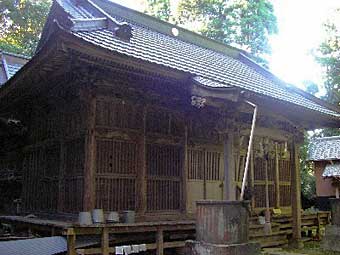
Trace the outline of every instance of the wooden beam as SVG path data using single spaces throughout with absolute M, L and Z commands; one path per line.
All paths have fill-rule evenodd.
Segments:
M 96 102 L 96 97 L 91 92 L 88 93 L 87 104 L 88 109 L 87 114 L 87 127 L 85 141 L 85 153 L 84 176 L 84 186 L 83 207 L 83 211 L 89 211 L 95 208 L 95 182 L 96 160 L 96 145 L 95 136 Z
M 76 250 L 76 236 L 73 231 L 73 229 L 68 229 L 67 240 L 67 255 L 77 255 Z
M 89 248 L 85 249 L 77 249 L 77 254 L 85 255 L 96 254 L 100 254 L 101 252 L 101 248 Z M 166 242 L 163 244 L 163 248 L 180 248 L 185 247 L 185 242 L 183 241 L 175 241 L 171 242 Z M 149 250 L 156 250 L 157 248 L 157 243 L 149 243 L 147 244 L 146 245 L 146 249 Z M 115 254 L 115 247 L 110 247 L 109 249 L 109 253 L 111 254 Z
M 157 246 L 156 253 L 158 255 L 162 255 L 164 254 L 164 250 L 163 235 L 163 231 L 164 230 L 160 229 L 157 231 L 156 242 Z
M 275 206 L 276 208 L 280 208 L 280 186 L 279 169 L 279 155 L 278 148 L 278 144 L 276 141 L 275 146 L 275 189 L 276 199 Z
M 292 223 L 292 230 L 293 232 L 291 245 L 294 247 L 299 248 L 303 247 L 303 243 L 301 237 L 301 183 L 300 170 L 299 153 L 300 145 L 295 137 L 293 139 L 291 146 L 291 193 L 292 215 L 293 220 Z
M 104 226 L 102 230 L 101 243 L 101 254 L 104 255 L 109 255 L 109 233 L 107 228 L 105 227 Z
M 235 172 L 234 151 L 234 134 L 235 133 L 231 132 L 227 134 L 226 134 L 224 138 L 224 144 L 223 142 L 224 150 L 224 185 L 225 199 L 228 200 L 236 200 L 236 195 L 235 176 Z

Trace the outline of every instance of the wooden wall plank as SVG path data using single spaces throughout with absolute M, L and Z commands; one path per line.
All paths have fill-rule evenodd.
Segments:
M 57 211 L 59 212 L 63 212 L 64 210 L 64 205 L 65 201 L 64 199 L 64 195 L 65 175 L 64 177 L 65 169 L 65 143 L 63 139 L 62 139 L 60 143 L 60 155 L 59 170 L 59 174 L 58 193 L 58 202 Z

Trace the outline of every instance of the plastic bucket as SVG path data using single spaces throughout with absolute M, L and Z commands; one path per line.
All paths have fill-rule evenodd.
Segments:
M 104 214 L 103 209 L 93 209 L 92 211 L 92 215 L 93 223 L 97 224 L 100 223 L 104 223 Z
M 122 217 L 123 223 L 135 223 L 135 211 L 123 211 L 123 213 Z
M 89 225 L 93 224 L 92 222 L 91 213 L 87 211 L 85 212 L 79 212 L 78 217 L 78 221 L 80 225 Z
M 119 221 L 119 216 L 118 212 L 116 212 L 112 211 L 111 213 L 110 211 L 107 217 L 107 223 L 118 223 Z

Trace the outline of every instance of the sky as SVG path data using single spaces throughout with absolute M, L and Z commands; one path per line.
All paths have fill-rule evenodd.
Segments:
M 316 63 L 311 53 L 313 49 L 317 48 L 325 37 L 322 26 L 332 14 L 335 8 L 340 8 L 340 0 L 272 0 L 277 18 L 279 31 L 278 34 L 270 37 L 270 43 L 272 50 L 272 54 L 268 57 L 270 70 L 276 75 L 283 80 L 304 89 L 303 81 L 312 81 L 322 87 L 323 76 L 321 67 Z M 123 5 L 143 12 L 143 7 L 142 0 L 111 0 Z M 321 88 L 320 96 L 325 91 Z

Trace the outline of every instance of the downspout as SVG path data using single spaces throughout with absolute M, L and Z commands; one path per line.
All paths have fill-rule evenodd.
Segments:
M 247 100 L 245 100 L 245 102 L 254 108 L 254 109 L 251 128 L 249 140 L 247 154 L 244 172 L 242 183 L 241 191 L 240 200 L 243 200 L 244 198 L 245 187 L 246 185 L 250 158 L 252 145 L 254 132 L 255 128 L 257 112 L 258 106 L 255 104 Z

